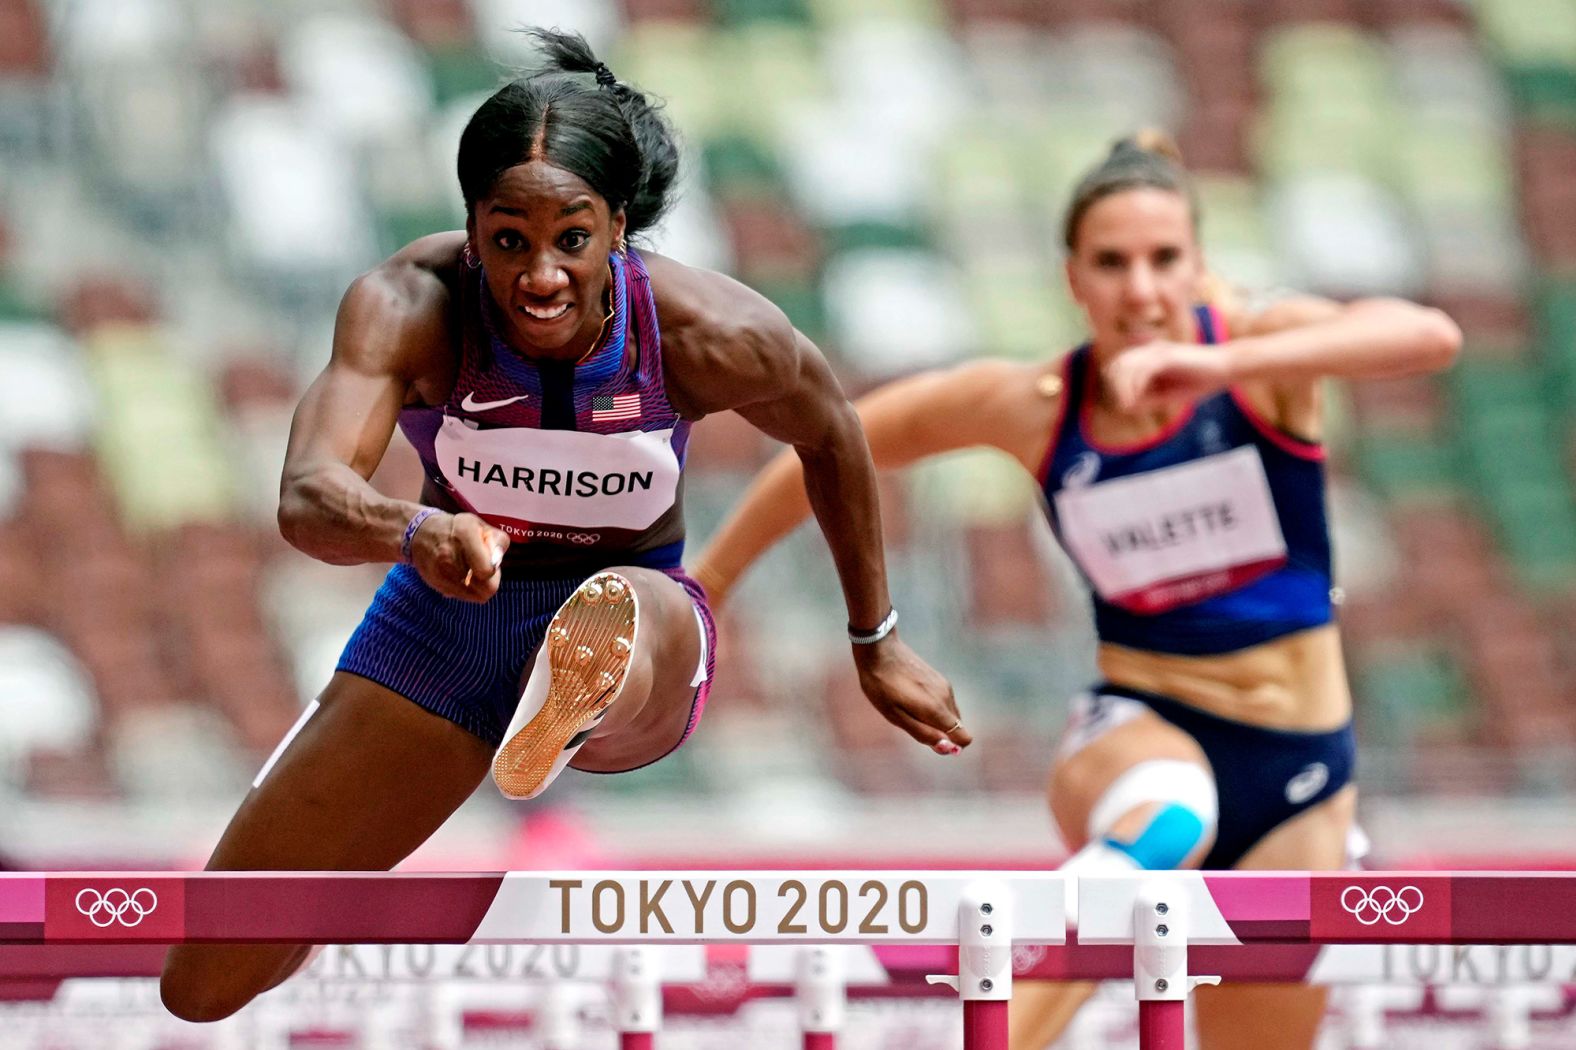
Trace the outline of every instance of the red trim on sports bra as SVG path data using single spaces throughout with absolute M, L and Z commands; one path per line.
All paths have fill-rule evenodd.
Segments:
M 1215 341 L 1216 345 L 1230 341 L 1229 327 L 1224 314 L 1216 305 L 1205 303 L 1204 307 L 1209 313 L 1213 329 L 1216 337 Z
M 1310 461 L 1321 462 L 1327 458 L 1326 448 L 1320 443 L 1309 442 L 1286 433 L 1277 427 L 1254 408 L 1238 388 L 1231 387 L 1229 393 L 1236 407 L 1259 433 L 1288 454 Z
M 1137 453 L 1160 445 L 1174 436 L 1188 424 L 1196 413 L 1197 403 L 1192 404 L 1161 432 L 1151 438 L 1122 445 L 1105 444 L 1096 440 L 1090 427 L 1089 414 L 1096 392 L 1094 388 L 1096 369 L 1091 350 L 1091 359 L 1085 374 L 1085 389 L 1079 408 L 1079 426 L 1083 439 L 1091 448 L 1103 453 L 1122 455 Z
M 1080 399 L 1079 422 L 1081 433 L 1090 447 L 1101 452 L 1121 455 L 1139 452 L 1152 448 L 1171 438 L 1190 422 L 1197 409 L 1196 402 L 1166 428 L 1153 438 L 1124 445 L 1103 444 L 1095 439 L 1089 426 L 1088 415 L 1094 392 L 1095 368 L 1091 352 L 1091 360 L 1087 369 L 1084 396 Z M 1217 345 L 1229 339 L 1228 327 L 1221 311 L 1212 304 L 1200 304 L 1209 314 L 1215 339 L 1213 343 L 1205 343 L 1205 331 L 1199 324 L 1197 316 L 1193 313 L 1195 342 L 1201 345 Z

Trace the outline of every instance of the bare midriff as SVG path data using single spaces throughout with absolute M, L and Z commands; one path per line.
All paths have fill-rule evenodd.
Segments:
M 1221 717 L 1268 728 L 1314 732 L 1337 729 L 1350 721 L 1352 705 L 1338 630 L 1333 624 L 1298 632 L 1252 647 L 1220 655 L 1186 656 L 1141 650 L 1103 643 L 1096 656 L 1102 673 L 1111 683 L 1167 696 Z

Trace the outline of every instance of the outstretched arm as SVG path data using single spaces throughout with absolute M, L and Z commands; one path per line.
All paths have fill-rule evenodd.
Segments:
M 331 361 L 304 394 L 293 420 L 281 482 L 278 520 L 282 536 L 304 553 L 333 564 L 400 561 L 406 528 L 423 509 L 419 503 L 385 497 L 367 481 L 385 453 L 401 408 L 425 363 L 447 348 L 442 283 L 429 271 L 398 255 L 383 266 L 357 279 L 345 295 L 337 318 Z M 481 601 L 493 595 L 499 583 L 498 563 L 509 539 L 471 515 L 429 514 L 413 536 L 412 561 L 425 581 L 446 596 Z
M 1297 382 L 1328 378 L 1369 379 L 1420 374 L 1444 369 L 1454 360 L 1462 339 L 1458 326 L 1442 311 L 1396 298 L 1359 300 L 1343 305 L 1320 299 L 1305 298 L 1290 300 L 1242 320 L 1242 333 L 1228 344 L 1234 377 L 1241 381 Z
M 682 303 L 684 290 L 691 291 L 697 315 L 664 319 L 664 347 L 672 334 L 674 354 L 666 349 L 670 394 L 689 416 L 733 408 L 765 433 L 794 447 L 798 469 L 780 468 L 784 493 L 793 487 L 788 480 L 802 477 L 797 504 L 778 520 L 791 521 L 812 510 L 825 535 L 843 586 L 852 631 L 868 632 L 883 622 L 891 608 L 885 571 L 874 468 L 857 413 L 847 401 L 823 356 L 777 309 L 753 293 L 720 277 L 689 272 L 666 284 L 662 293 Z M 960 723 L 950 686 L 891 633 L 875 644 L 852 646 L 863 690 L 884 717 L 939 752 L 949 754 L 972 739 Z
M 1175 399 L 1189 400 L 1233 385 L 1256 391 L 1277 423 L 1296 433 L 1312 436 L 1319 432 L 1319 380 L 1326 378 L 1368 379 L 1404 376 L 1442 370 L 1454 360 L 1461 343 L 1461 331 L 1444 312 L 1398 299 L 1368 299 L 1345 304 L 1304 296 L 1236 320 L 1232 338 L 1220 348 L 1207 348 L 1164 342 L 1136 348 L 1119 355 L 1106 369 L 1106 381 L 1122 409 L 1132 411 Z
M 993 446 L 1012 454 L 1032 473 L 1050 435 L 1045 422 L 1054 410 L 1054 397 L 1036 393 L 1034 369 L 1004 361 L 983 360 L 952 368 L 919 373 L 882 386 L 854 403 L 876 468 L 898 469 L 938 454 L 966 447 Z M 785 449 L 761 471 L 695 563 L 693 573 L 715 601 L 721 604 L 748 567 L 811 513 L 800 457 Z

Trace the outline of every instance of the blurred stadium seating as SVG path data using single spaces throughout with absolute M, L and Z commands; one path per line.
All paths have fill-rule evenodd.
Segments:
M 1444 378 L 1372 383 L 1334 398 L 1332 433 L 1347 635 L 1370 791 L 1539 795 L 1576 786 L 1576 0 L 607 0 L 221 0 L 0 0 L 0 721 L 0 799 L 113 798 L 168 807 L 190 797 L 234 796 L 330 670 L 380 571 L 321 567 L 285 547 L 271 527 L 278 470 L 293 399 L 326 357 L 334 307 L 349 278 L 407 240 L 463 221 L 452 165 L 460 127 L 481 97 L 528 54 L 512 25 L 555 24 L 584 31 L 620 75 L 664 97 L 686 143 L 684 201 L 655 242 L 682 261 L 726 269 L 769 296 L 826 350 L 851 388 L 976 354 L 1044 359 L 1079 340 L 1081 321 L 1060 287 L 1059 220 L 1070 185 L 1116 135 L 1148 123 L 1174 129 L 1200 178 L 1206 247 L 1217 271 L 1246 289 L 1416 296 L 1450 310 L 1468 333 L 1462 364 Z M 847 662 L 837 590 L 818 538 L 803 531 L 759 567 L 726 615 L 724 663 L 704 733 L 676 757 L 630 778 L 573 778 L 566 795 L 601 800 L 728 790 L 742 779 L 791 799 L 1038 792 L 1065 700 L 1090 676 L 1090 633 L 1073 578 L 1033 519 L 1033 490 L 999 459 L 968 453 L 886 482 L 891 571 L 909 642 L 952 675 L 980 744 L 957 763 L 928 761 L 862 702 Z M 691 534 L 698 546 L 771 448 L 734 417 L 698 427 L 692 455 Z M 420 478 L 398 441 L 376 483 L 412 497 Z

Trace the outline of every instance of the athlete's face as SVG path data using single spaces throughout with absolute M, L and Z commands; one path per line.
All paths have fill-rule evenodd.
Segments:
M 489 289 L 507 324 L 510 341 L 523 351 L 573 360 L 590 349 L 601 328 L 609 279 L 608 254 L 621 239 L 625 224 L 624 212 L 611 213 L 607 201 L 579 177 L 542 160 L 532 160 L 507 169 L 496 182 L 490 195 L 476 202 L 467 226 L 471 247 L 483 264 Z
M 1154 188 L 1140 188 L 1113 193 L 1087 208 L 1075 233 L 1075 243 L 1065 266 L 1071 293 L 1086 315 L 1097 352 L 1111 354 L 1155 340 L 1193 341 L 1194 335 L 1192 308 L 1198 297 L 1204 269 L 1194 230 L 1190 206 L 1183 194 Z

